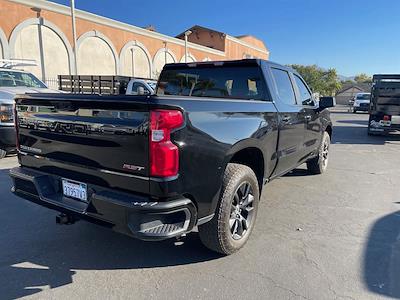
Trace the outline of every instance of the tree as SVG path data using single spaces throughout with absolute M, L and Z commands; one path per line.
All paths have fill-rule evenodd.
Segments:
M 363 73 L 356 75 L 354 78 L 354 80 L 358 83 L 371 83 L 372 81 L 372 80 L 371 76 L 368 75 L 364 73 Z
M 342 80 L 341 82 L 342 86 L 347 84 L 352 85 L 350 84 L 355 84 L 355 81 L 347 79 L 348 80 Z
M 299 73 L 311 88 L 314 92 L 318 93 L 322 96 L 333 96 L 340 89 L 342 85 L 338 78 L 336 70 L 332 68 L 327 70 L 321 68 L 316 65 L 307 65 L 309 66 L 295 64 L 290 66 L 299 72 Z

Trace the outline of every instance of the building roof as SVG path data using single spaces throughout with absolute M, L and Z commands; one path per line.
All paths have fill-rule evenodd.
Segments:
M 371 84 L 369 83 L 347 83 L 343 85 L 342 89 L 337 92 L 336 95 L 343 93 L 348 90 L 352 88 L 356 88 L 357 89 L 361 91 L 359 92 L 369 92 L 371 88 Z
M 257 38 L 252 35 L 248 35 L 232 36 L 222 32 L 213 29 L 198 25 L 191 26 L 192 27 L 177 35 L 176 38 L 180 39 L 184 39 L 185 33 L 188 30 L 195 34 L 202 32 L 209 32 L 211 36 L 216 35 L 220 36 L 222 40 L 227 39 L 254 49 L 261 52 L 269 53 L 269 52 L 263 41 Z M 193 43 L 198 43 L 205 46 L 212 48 L 225 48 L 217 45 L 210 45 L 209 41 L 205 42 L 200 40 L 194 40 L 190 38 L 191 34 L 188 39 Z M 222 50 L 224 49 L 219 49 Z
M 197 31 L 207 31 L 221 35 L 223 37 L 227 36 L 226 35 L 225 33 L 212 29 L 198 25 L 197 25 L 192 26 L 192 27 L 177 35 L 176 38 L 180 38 L 181 39 L 183 38 L 186 31 L 192 31 L 194 34 Z

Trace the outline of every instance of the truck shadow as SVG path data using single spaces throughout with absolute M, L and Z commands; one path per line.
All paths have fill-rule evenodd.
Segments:
M 369 290 L 378 294 L 395 298 L 400 299 L 400 219 L 400 211 L 398 211 L 379 219 L 372 227 L 368 239 L 364 255 L 364 266 L 363 271 L 364 277 L 364 281 Z
M 16 197 L 10 192 L 11 182 L 8 177 L 8 170 L 4 169 L 0 171 L 0 201 L 3 207 L 0 211 L 0 219 L 2 223 L 0 230 L 0 270 L 0 291 L 1 299 L 13 299 L 37 293 L 45 286 L 55 288 L 73 283 L 73 275 L 79 270 L 102 270 L 137 269 L 172 266 L 199 263 L 222 257 L 208 250 L 201 244 L 197 233 L 192 233 L 180 242 L 169 240 L 161 242 L 145 242 L 133 239 L 114 232 L 108 229 L 82 221 L 72 226 L 59 226 L 55 224 L 55 217 L 57 213 Z M 131 282 L 136 282 L 134 277 Z
M 400 147 L 400 143 L 395 143 L 400 141 L 400 133 L 391 133 L 387 135 L 381 136 L 369 136 L 367 133 L 367 129 L 368 121 L 356 120 L 351 120 L 347 121 L 341 120 L 343 121 L 337 121 L 338 123 L 351 124 L 348 126 L 334 126 L 332 144 L 366 144 L 375 145 L 394 144 L 398 144 Z M 366 126 L 359 126 L 364 125 Z

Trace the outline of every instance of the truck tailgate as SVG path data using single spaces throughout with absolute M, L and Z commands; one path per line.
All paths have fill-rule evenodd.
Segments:
M 41 170 L 74 180 L 130 191 L 142 193 L 149 193 L 149 172 L 148 129 L 149 111 L 146 97 L 134 96 L 122 96 L 68 95 L 52 94 L 46 95 L 24 95 L 16 99 L 16 108 L 18 131 L 18 137 L 21 151 L 20 160 L 21 165 Z

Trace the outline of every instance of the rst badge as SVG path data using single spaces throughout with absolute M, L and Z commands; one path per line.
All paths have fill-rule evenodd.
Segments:
M 123 166 L 123 170 L 124 169 L 132 171 L 141 171 L 145 169 L 144 167 L 140 166 L 132 165 L 128 164 L 124 164 Z

